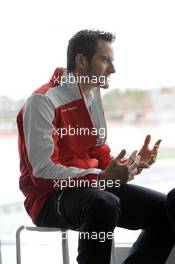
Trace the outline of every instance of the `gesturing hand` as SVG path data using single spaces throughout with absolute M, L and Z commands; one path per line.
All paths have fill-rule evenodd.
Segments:
M 137 173 L 137 169 L 140 162 L 140 158 L 139 154 L 137 157 L 137 151 L 135 151 L 131 154 L 127 160 L 123 160 L 124 156 L 125 156 L 126 152 L 125 150 L 122 150 L 117 157 L 112 160 L 111 163 L 107 166 L 105 170 L 101 172 L 99 176 L 100 176 L 99 179 L 103 179 L 107 180 L 112 179 L 112 180 L 119 179 L 121 183 L 125 183 L 128 181 L 132 180 Z
M 150 140 L 151 142 L 151 136 L 149 135 L 147 135 L 145 139 L 144 144 L 138 154 L 141 157 L 139 166 L 138 171 L 139 174 L 141 172 L 143 168 L 149 168 L 156 160 L 157 155 L 160 143 L 162 143 L 161 142 L 160 138 L 154 145 L 152 149 L 149 148 Z

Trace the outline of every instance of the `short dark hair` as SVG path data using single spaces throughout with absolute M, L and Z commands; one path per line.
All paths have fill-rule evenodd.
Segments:
M 75 68 L 75 60 L 76 56 L 78 53 L 82 53 L 87 59 L 90 62 L 97 49 L 97 46 L 98 40 L 105 40 L 103 41 L 113 42 L 115 39 L 115 35 L 109 32 L 107 32 L 96 30 L 89 30 L 85 29 L 78 32 L 69 40 L 67 51 L 67 71 L 70 72 L 74 70 Z

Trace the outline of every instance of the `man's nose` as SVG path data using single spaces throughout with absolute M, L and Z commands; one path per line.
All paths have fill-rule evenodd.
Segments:
M 116 72 L 115 67 L 113 63 L 110 64 L 110 70 L 109 68 L 110 73 L 115 73 Z

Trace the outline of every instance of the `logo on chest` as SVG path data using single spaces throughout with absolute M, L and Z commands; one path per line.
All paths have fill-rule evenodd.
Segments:
M 70 106 L 61 110 L 62 113 L 76 110 L 77 108 L 78 110 L 78 106 L 71 106 L 73 107 Z

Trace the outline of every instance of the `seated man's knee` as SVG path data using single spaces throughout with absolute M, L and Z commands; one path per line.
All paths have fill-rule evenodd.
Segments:
M 91 212 L 94 212 L 94 220 L 97 222 L 101 223 L 105 223 L 106 226 L 111 226 L 115 227 L 117 225 L 120 215 L 120 200 L 114 195 L 110 193 L 106 192 L 101 197 L 97 197 L 93 202 L 91 205 Z
M 167 200 L 168 206 L 173 206 L 173 207 L 175 211 L 175 188 L 171 190 L 167 195 Z

